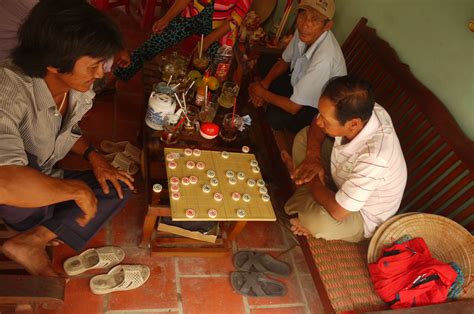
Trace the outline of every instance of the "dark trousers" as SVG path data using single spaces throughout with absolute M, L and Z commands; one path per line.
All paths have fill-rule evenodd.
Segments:
M 310 125 L 315 115 L 318 115 L 318 110 L 312 107 L 304 106 L 294 115 L 283 110 L 273 105 L 269 105 L 266 110 L 266 120 L 274 130 L 280 130 L 287 129 L 292 132 L 296 133 L 306 126 Z M 291 84 L 291 73 L 288 69 L 288 71 L 274 80 L 268 88 L 271 92 L 284 97 L 290 98 L 293 93 L 293 87 Z M 261 77 L 264 78 L 278 59 L 278 57 L 274 55 L 264 55 L 258 60 L 257 69 Z
M 57 235 L 58 238 L 77 251 L 81 251 L 89 240 L 105 225 L 107 221 L 121 209 L 125 205 L 129 198 L 131 193 L 126 185 L 122 184 L 124 198 L 120 200 L 113 186 L 109 183 L 110 191 L 108 195 L 104 194 L 92 171 L 64 171 L 64 179 L 71 179 L 80 180 L 84 182 L 92 189 L 98 200 L 98 207 L 96 215 L 86 226 L 82 227 L 74 220 L 83 214 L 81 210 L 74 201 L 69 201 L 42 207 L 32 208 L 23 208 L 5 205 L 0 205 L 0 217 L 11 227 L 17 231 L 21 232 L 32 228 L 38 225 L 42 225 Z

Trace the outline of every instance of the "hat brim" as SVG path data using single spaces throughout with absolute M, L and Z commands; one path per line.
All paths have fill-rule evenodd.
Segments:
M 323 13 L 319 10 L 314 7 L 308 5 L 302 4 L 304 5 L 298 5 L 298 9 L 309 10 L 313 10 L 317 12 L 326 18 L 330 20 L 331 20 L 331 18 Z

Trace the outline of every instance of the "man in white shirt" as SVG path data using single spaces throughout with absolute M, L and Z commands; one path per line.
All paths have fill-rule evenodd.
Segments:
M 266 119 L 274 130 L 288 129 L 295 132 L 310 124 L 317 111 L 318 101 L 323 87 L 331 77 L 345 75 L 347 74 L 344 58 L 338 42 L 330 30 L 333 25 L 333 18 L 335 11 L 335 5 L 333 0 L 302 0 L 299 5 L 299 11 L 296 23 L 296 30 L 293 38 L 283 53 L 282 57 L 269 70 L 264 68 L 265 59 L 259 60 L 260 72 L 264 77 L 262 81 L 252 84 L 249 89 L 250 97 L 255 106 L 261 106 L 265 103 L 269 104 L 266 113 Z
M 294 194 L 285 205 L 285 210 L 289 215 L 298 214 L 298 218 L 291 218 L 292 230 L 296 235 L 311 235 L 329 240 L 338 239 L 355 242 L 371 237 L 377 227 L 397 212 L 403 195 L 407 177 L 406 165 L 398 139 L 390 117 L 383 107 L 375 103 L 373 93 L 368 83 L 353 77 L 345 76 L 331 79 L 325 88 L 319 101 L 320 113 L 311 126 L 300 131 L 296 136 L 293 147 L 293 160 L 286 152 L 282 152 L 282 157 L 289 169 L 294 182 L 299 186 Z M 335 138 L 333 144 L 329 137 Z

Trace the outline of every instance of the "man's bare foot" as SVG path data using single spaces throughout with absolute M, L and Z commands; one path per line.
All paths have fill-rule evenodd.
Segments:
M 291 226 L 291 230 L 295 235 L 302 236 L 308 236 L 310 235 L 310 231 L 306 229 L 306 228 L 302 226 L 300 220 L 297 218 L 294 218 L 290 219 Z
M 57 239 L 54 239 L 50 241 L 45 245 L 48 246 L 54 246 L 52 247 L 59 246 L 60 244 L 64 244 L 64 242 L 62 240 L 55 238 Z
M 286 150 L 282 150 L 284 151 L 281 151 L 281 158 L 288 170 L 288 171 L 290 174 L 293 173 L 294 169 L 294 164 L 292 158 Z
M 49 276 L 60 276 L 54 270 L 45 249 L 46 244 L 52 239 L 56 238 L 56 235 L 44 227 L 40 226 L 24 232 L 22 232 L 3 243 L 2 250 L 7 257 L 21 265 L 30 273 L 34 275 Z

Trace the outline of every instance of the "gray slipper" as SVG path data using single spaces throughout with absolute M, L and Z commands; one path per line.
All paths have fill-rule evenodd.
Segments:
M 287 292 L 286 286 L 282 283 L 268 278 L 261 273 L 253 272 L 232 272 L 230 276 L 231 284 L 234 290 L 241 294 L 252 297 L 279 297 L 284 296 Z
M 235 268 L 240 271 L 253 272 L 262 272 L 271 275 L 277 276 L 288 277 L 291 273 L 291 269 L 289 265 L 283 262 L 276 259 L 268 254 L 258 252 L 246 251 L 241 251 L 234 254 L 233 259 L 233 263 Z

